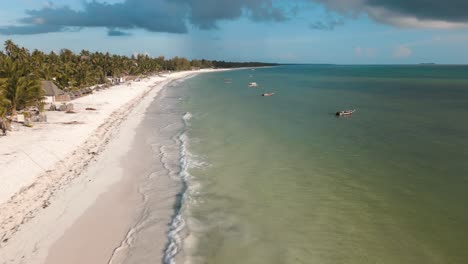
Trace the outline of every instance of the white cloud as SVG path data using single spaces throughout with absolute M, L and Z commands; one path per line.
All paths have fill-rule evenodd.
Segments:
M 468 28 L 468 23 L 464 22 L 453 22 L 441 20 L 433 19 L 421 19 L 417 17 L 408 15 L 401 14 L 397 12 L 383 8 L 379 7 L 367 7 L 366 10 L 370 17 L 379 22 L 392 25 L 403 28 L 422 28 L 443 29 L 447 29 Z
M 402 45 L 400 45 L 395 49 L 394 56 L 398 58 L 406 58 L 411 56 L 412 55 L 412 51 L 409 47 Z
M 373 57 L 376 55 L 377 51 L 377 49 L 369 47 L 363 47 L 357 46 L 356 48 L 355 46 L 354 52 L 356 56 Z
M 54 3 L 50 1 L 48 1 L 43 4 L 43 8 L 53 8 L 54 7 Z
M 34 24 L 41 25 L 45 24 L 45 22 L 44 18 L 40 17 L 38 17 L 34 19 Z
M 362 48 L 359 46 L 355 48 L 355 55 L 360 56 L 362 55 Z
M 464 0 L 451 0 L 447 1 L 435 0 L 310 0 L 310 1 L 322 3 L 331 11 L 346 17 L 357 17 L 364 13 L 374 20 L 381 23 L 403 28 L 420 28 L 447 29 L 468 28 L 468 13 L 465 11 L 468 7 L 468 1 Z

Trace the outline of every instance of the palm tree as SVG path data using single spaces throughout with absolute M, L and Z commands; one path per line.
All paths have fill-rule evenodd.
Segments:
M 6 132 L 9 126 L 8 123 L 7 119 L 5 117 L 7 113 L 10 108 L 10 104 L 8 100 L 4 97 L 3 92 L 5 91 L 0 90 L 0 129 L 3 134 L 6 135 Z
M 43 96 L 43 92 L 39 80 L 31 73 L 29 73 L 27 65 L 12 61 L 13 60 L 7 56 L 0 64 L 0 91 L 2 91 L 2 95 L 8 102 L 10 106 L 10 110 L 13 115 L 16 111 L 25 107 L 34 105 L 38 106 Z
M 195 60 L 190 61 L 185 58 L 177 57 L 166 59 L 162 57 L 153 58 L 148 55 L 142 54 L 134 55 L 130 57 L 98 52 L 93 53 L 83 49 L 78 55 L 67 49 L 62 49 L 59 54 L 52 52 L 48 54 L 35 50 L 31 53 L 26 49 L 17 45 L 10 40 L 4 44 L 5 53 L 0 52 L 0 85 L 3 90 L 3 97 L 10 102 L 13 110 L 29 105 L 40 99 L 41 95 L 37 80 L 53 80 L 60 88 L 69 90 L 97 84 L 105 83 L 108 77 L 119 77 L 123 74 L 130 74 L 135 75 L 152 73 L 162 70 L 187 70 L 193 67 L 209 68 L 214 66 L 221 67 L 262 66 L 262 64 L 248 63 L 233 63 L 221 61 Z
M 36 75 L 42 80 L 53 80 L 54 77 L 55 79 L 55 75 L 56 75 L 53 68 L 49 65 L 44 63 L 41 64 L 36 67 L 38 68 L 35 68 L 35 75 Z
M 23 48 L 21 48 L 10 40 L 7 40 L 5 43 L 4 48 L 5 46 L 6 55 L 12 59 L 12 60 L 17 61 L 27 62 L 29 57 L 29 53 L 27 49 Z
M 5 95 L 4 94 L 4 90 L 0 90 L 0 120 L 5 118 L 6 115 L 9 110 L 10 110 L 11 106 L 10 101 L 6 99 Z M 0 81 L 1 83 L 1 79 Z

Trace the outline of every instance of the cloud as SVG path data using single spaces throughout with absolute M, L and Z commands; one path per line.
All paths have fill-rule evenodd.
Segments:
M 412 49 L 407 46 L 401 45 L 396 48 L 394 52 L 394 57 L 401 58 L 406 58 L 411 56 L 412 54 Z
M 354 18 L 365 15 L 377 22 L 403 28 L 437 28 L 441 29 L 458 28 L 468 28 L 468 0 L 462 0 L 316 0 L 291 0 L 283 3 L 278 0 L 119 0 L 83 0 L 81 9 L 73 9 L 68 6 L 59 6 L 47 0 L 41 9 L 27 10 L 25 17 L 19 20 L 18 24 L 0 27 L 0 34 L 12 35 L 17 34 L 36 34 L 65 31 L 69 28 L 103 27 L 110 29 L 121 30 L 143 29 L 152 32 L 187 33 L 190 25 L 207 30 L 218 28 L 219 22 L 233 20 L 243 17 L 247 17 L 253 21 L 271 21 L 278 22 L 285 21 L 299 12 L 299 5 L 305 1 L 321 4 L 325 7 L 328 13 L 327 18 L 322 21 L 316 21 L 310 24 L 310 28 L 317 30 L 332 30 L 337 26 L 342 25 L 347 18 Z
M 221 20 L 233 20 L 240 17 L 245 14 L 253 20 L 256 21 L 283 21 L 287 19 L 281 8 L 275 7 L 272 0 L 176 0 L 176 1 L 187 4 L 190 8 L 189 17 L 190 22 L 202 29 L 212 29 L 217 28 L 217 22 Z
M 309 28 L 316 30 L 326 30 L 330 31 L 335 29 L 335 27 L 339 26 L 344 25 L 344 21 L 341 19 L 328 19 L 330 20 L 321 21 L 317 21 L 309 25 Z
M 421 28 L 444 29 L 468 28 L 468 15 L 466 21 L 447 20 L 443 20 L 435 18 L 424 18 L 416 16 L 412 14 L 408 14 L 402 13 L 397 12 L 383 8 L 377 7 L 379 8 L 368 8 L 368 12 L 369 16 L 378 22 L 391 25 L 402 28 Z
M 345 1 L 341 0 L 308 0 L 310 1 L 320 3 L 326 6 L 328 10 L 342 15 L 346 17 L 356 17 L 362 14 L 366 14 L 372 19 L 381 23 L 404 28 L 438 28 L 443 29 L 468 27 L 468 1 L 464 0 L 448 0 L 444 1 L 438 0 L 349 0 Z
M 97 2 L 98 1 L 84 2 L 84 10 L 74 10 L 67 6 L 60 7 L 48 6 L 38 10 L 26 10 L 27 16 L 19 21 L 27 27 L 33 28 L 35 26 L 39 30 L 41 26 L 55 26 L 59 32 L 68 27 L 101 27 L 125 29 L 142 28 L 154 32 L 161 32 L 184 33 L 188 31 L 185 22 L 185 10 L 175 3 L 163 0 L 126 0 L 125 2 L 112 4 Z M 22 26 L 16 26 L 15 29 L 21 29 Z
M 364 47 L 357 46 L 354 50 L 355 55 L 361 57 L 361 56 L 366 57 L 374 57 L 377 53 L 377 49 L 369 47 Z
M 358 47 L 355 48 L 355 53 L 357 56 L 361 56 L 362 54 L 362 48 L 358 46 Z
M 64 28 L 60 26 L 50 25 L 41 25 L 37 25 L 15 26 L 0 27 L 0 34 L 5 35 L 26 35 L 41 34 L 45 33 L 56 32 L 64 30 Z
M 109 29 L 107 33 L 109 37 L 110 36 L 116 37 L 121 36 L 131 36 L 131 33 L 126 32 L 114 29 Z
M 468 10 L 468 1 L 464 0 L 410 0 L 412 1 L 404 0 L 369 0 L 369 5 L 375 8 L 380 8 L 388 10 L 396 16 L 400 16 L 413 17 L 421 21 L 442 21 L 456 23 L 464 23 L 468 22 L 468 13 L 465 11 Z
M 202 29 L 212 29 L 217 28 L 217 22 L 224 20 L 233 20 L 245 15 L 254 21 L 283 21 L 287 19 L 282 10 L 274 5 L 272 0 L 240 0 L 236 1 L 230 0 L 126 0 L 117 3 L 99 2 L 94 0 L 83 2 L 83 10 L 74 10 L 67 6 L 56 6 L 49 2 L 40 9 L 26 11 L 26 16 L 18 21 L 22 24 L 9 26 L 0 29 L 0 34 L 36 34 L 62 31 L 69 27 L 104 27 L 110 29 L 122 29 L 127 30 L 139 28 L 152 32 L 185 33 L 188 31 L 188 22 Z

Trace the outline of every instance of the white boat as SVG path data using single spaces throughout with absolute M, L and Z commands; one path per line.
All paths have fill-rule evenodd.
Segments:
M 352 115 L 356 110 L 354 109 L 352 110 L 345 110 L 337 112 L 336 111 L 336 116 L 343 116 Z
M 247 85 L 250 87 L 258 87 L 258 84 L 256 82 L 252 82 Z
M 262 96 L 267 97 L 272 96 L 276 93 L 263 93 Z

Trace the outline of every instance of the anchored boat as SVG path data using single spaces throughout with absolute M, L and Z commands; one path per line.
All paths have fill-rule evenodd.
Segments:
M 337 112 L 336 111 L 336 116 L 345 116 L 352 115 L 356 110 L 354 109 L 352 110 L 345 110 Z

